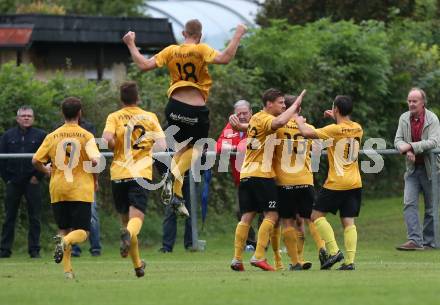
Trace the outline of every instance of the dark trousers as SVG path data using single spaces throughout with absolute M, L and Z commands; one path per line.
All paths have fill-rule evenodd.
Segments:
M 162 247 L 168 251 L 172 251 L 175 243 L 177 231 L 177 217 L 172 209 L 169 204 L 165 210 L 165 216 L 163 222 L 163 232 Z M 185 219 L 184 240 L 184 246 L 186 249 L 192 247 L 192 235 L 191 218 L 189 217 Z M 185 206 L 191 214 L 190 192 L 188 175 L 185 175 L 182 191 L 183 193 L 183 198 L 185 201 Z
M 28 234 L 28 253 L 40 252 L 40 234 L 41 228 L 40 224 L 41 202 L 41 197 L 40 184 L 22 183 L 17 184 L 10 182 L 6 184 L 5 209 L 5 221 L 3 225 L 2 230 L 0 249 L 3 252 L 11 254 L 11 250 L 14 239 L 15 227 L 21 198 L 24 194 L 26 200 L 29 223 Z

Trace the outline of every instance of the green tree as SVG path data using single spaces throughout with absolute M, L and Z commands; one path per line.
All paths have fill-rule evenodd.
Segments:
M 141 16 L 145 15 L 143 8 L 145 4 L 145 0 L 131 0 L 117 1 L 95 0 L 58 0 L 62 6 L 64 6 L 68 14 L 92 15 L 115 16 Z
M 144 10 L 145 0 L 139 0 L 112 1 L 100 0 L 2 0 L 0 3 L 0 13 L 16 13 L 18 8 L 18 12 L 31 12 L 53 14 L 62 14 L 62 10 L 64 10 L 66 14 L 89 15 L 116 16 L 145 16 Z M 56 6 L 58 10 L 51 9 Z
M 328 18 L 303 25 L 290 25 L 285 21 L 275 20 L 269 27 L 258 29 L 243 42 L 243 46 L 238 55 L 238 66 L 245 68 L 258 68 L 262 74 L 264 88 L 275 87 L 289 93 L 298 93 L 305 87 L 308 91 L 303 103 L 303 111 L 309 122 L 318 127 L 331 123 L 322 116 L 323 111 L 331 107 L 331 102 L 337 94 L 351 95 L 355 104 L 354 119 L 362 124 L 365 132 L 364 138 L 379 137 L 385 139 L 388 147 L 392 147 L 399 115 L 407 110 L 406 97 L 409 89 L 414 86 L 420 86 L 427 92 L 430 109 L 438 112 L 440 66 L 439 53 L 435 20 L 407 20 L 397 19 L 385 26 L 382 22 L 370 21 L 357 24 L 352 21 L 331 22 Z M 385 171 L 376 176 L 368 175 L 364 176 L 366 189 L 376 195 L 382 191 L 400 187 L 400 180 L 393 179 L 400 173 L 403 162 L 394 156 L 386 159 Z M 374 183 L 367 182 L 374 179 Z
M 330 0 L 326 1 L 316 0 L 266 0 L 257 16 L 257 23 L 263 26 L 268 26 L 271 19 L 287 19 L 290 24 L 302 24 L 328 17 L 335 21 L 352 19 L 358 22 L 365 20 L 373 19 L 383 21 L 388 21 L 391 16 L 397 15 L 405 17 L 413 17 L 416 7 L 416 2 L 424 3 L 433 1 L 401 0 L 382 1 L 380 0 Z
M 0 85 L 2 89 L 0 92 L 0 111 L 2 115 L 0 118 L 0 134 L 15 125 L 16 112 L 19 106 L 24 105 L 30 105 L 34 108 L 36 117 L 36 125 L 45 129 L 54 118 L 56 111 L 53 110 L 52 101 L 56 92 L 47 88 L 44 83 L 35 79 L 35 71 L 33 67 L 28 65 L 22 65 L 18 67 L 13 62 L 0 65 Z
M 276 87 L 286 92 L 293 93 L 298 93 L 304 88 L 308 89 L 304 110 L 311 118 L 312 122 L 324 123 L 322 116 L 322 111 L 331 106 L 331 102 L 337 94 L 346 94 L 352 96 L 357 103 L 357 112 L 360 117 L 370 116 L 385 108 L 382 102 L 388 91 L 388 79 L 390 72 L 389 55 L 386 51 L 387 38 L 383 24 L 375 22 L 370 22 L 360 26 L 351 22 L 343 21 L 336 23 L 332 23 L 328 20 L 322 20 L 303 26 L 292 26 L 282 21 L 277 21 L 269 28 L 258 30 L 244 42 L 243 48 L 240 53 L 239 63 L 246 67 L 258 67 L 262 71 L 266 87 Z M 376 123 L 367 125 L 367 135 L 381 135 L 384 131 L 382 121 L 378 119 Z

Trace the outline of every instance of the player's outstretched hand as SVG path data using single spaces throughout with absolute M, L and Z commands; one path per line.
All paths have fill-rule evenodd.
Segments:
M 244 35 L 247 31 L 247 26 L 243 24 L 239 24 L 236 29 L 236 34 L 240 36 L 240 37 Z
M 124 42 L 124 43 L 128 45 L 135 42 L 135 32 L 131 31 L 128 32 L 124 35 L 122 39 Z
M 302 124 L 301 125 L 306 123 L 306 118 L 302 116 L 297 116 L 295 117 L 295 121 L 298 125 Z
M 334 119 L 334 117 L 333 110 L 326 110 L 324 113 L 324 118 L 330 118 Z
M 294 107 L 295 109 L 295 113 L 299 113 L 300 109 L 301 109 L 301 105 L 302 101 L 303 98 L 306 93 L 306 90 L 304 89 L 294 102 L 291 107 Z

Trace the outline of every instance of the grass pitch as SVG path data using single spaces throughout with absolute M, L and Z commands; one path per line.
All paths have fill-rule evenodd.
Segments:
M 231 271 L 229 267 L 232 251 L 235 220 L 230 220 L 230 234 L 208 237 L 206 252 L 191 253 L 181 250 L 180 241 L 176 246 L 175 252 L 171 254 L 159 254 L 157 248 L 141 249 L 141 254 L 147 262 L 146 277 L 139 279 L 135 278 L 130 259 L 121 259 L 116 248 L 106 247 L 103 257 L 93 258 L 84 253 L 82 258 L 73 258 L 73 265 L 76 275 L 76 280 L 64 280 L 61 265 L 54 264 L 47 252 L 41 260 L 32 260 L 23 254 L 14 254 L 13 258 L 0 260 L 0 305 L 31 304 L 55 304 L 59 305 L 100 304 L 204 304 L 318 304 L 322 305 L 361 304 L 439 304 L 440 270 L 440 251 L 402 252 L 395 251 L 393 247 L 405 240 L 405 234 L 400 199 L 366 201 L 357 224 L 359 239 L 356 261 L 357 270 L 353 272 L 329 271 L 320 271 L 316 253 L 310 237 L 306 242 L 306 257 L 314 263 L 312 270 L 299 272 L 282 271 L 269 273 L 258 270 L 246 264 L 246 272 L 239 273 Z M 336 218 L 331 216 L 340 246 L 343 250 L 342 232 Z M 272 261 L 272 254 L 270 250 L 267 257 Z M 287 267 L 288 259 L 284 254 L 284 262 Z M 246 252 L 246 261 L 252 255 Z

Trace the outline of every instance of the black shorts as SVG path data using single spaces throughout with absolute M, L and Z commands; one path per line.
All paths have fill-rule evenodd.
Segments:
M 362 189 L 360 188 L 348 190 L 331 190 L 324 188 L 322 188 L 314 205 L 312 209 L 322 212 L 329 212 L 335 215 L 339 211 L 340 217 L 358 217 L 360 212 L 361 202 L 361 197 Z
M 194 144 L 198 140 L 204 138 L 208 138 L 208 132 L 210 127 L 209 116 L 209 109 L 205 106 L 192 106 L 169 97 L 169 101 L 166 106 L 165 111 L 166 118 L 168 123 L 168 127 L 174 125 L 179 127 L 179 131 L 172 137 L 179 143 L 183 142 L 192 137 L 190 144 Z
M 52 208 L 55 220 L 59 229 L 75 229 L 82 229 L 86 231 L 90 231 L 91 217 L 91 202 L 73 201 L 60 201 L 52 204 Z
M 295 218 L 297 213 L 303 218 L 310 219 L 310 218 L 315 197 L 314 187 L 311 185 L 297 185 L 295 186 L 278 186 L 278 197 L 279 201 L 278 210 L 281 218 L 287 219 L 290 218 Z
M 132 179 L 112 180 L 112 191 L 115 207 L 118 213 L 123 214 L 127 214 L 129 211 L 129 207 L 132 206 L 141 211 L 145 213 L 147 205 L 148 197 L 148 190 L 146 189 L 138 183 L 138 180 L 144 180 L 144 182 L 151 183 L 149 180 L 141 178 L 134 178 Z
M 277 211 L 277 203 L 278 199 L 277 192 L 277 188 L 274 179 L 270 178 L 248 177 L 240 180 L 239 191 L 239 205 L 241 214 L 248 212 L 258 212 Z

